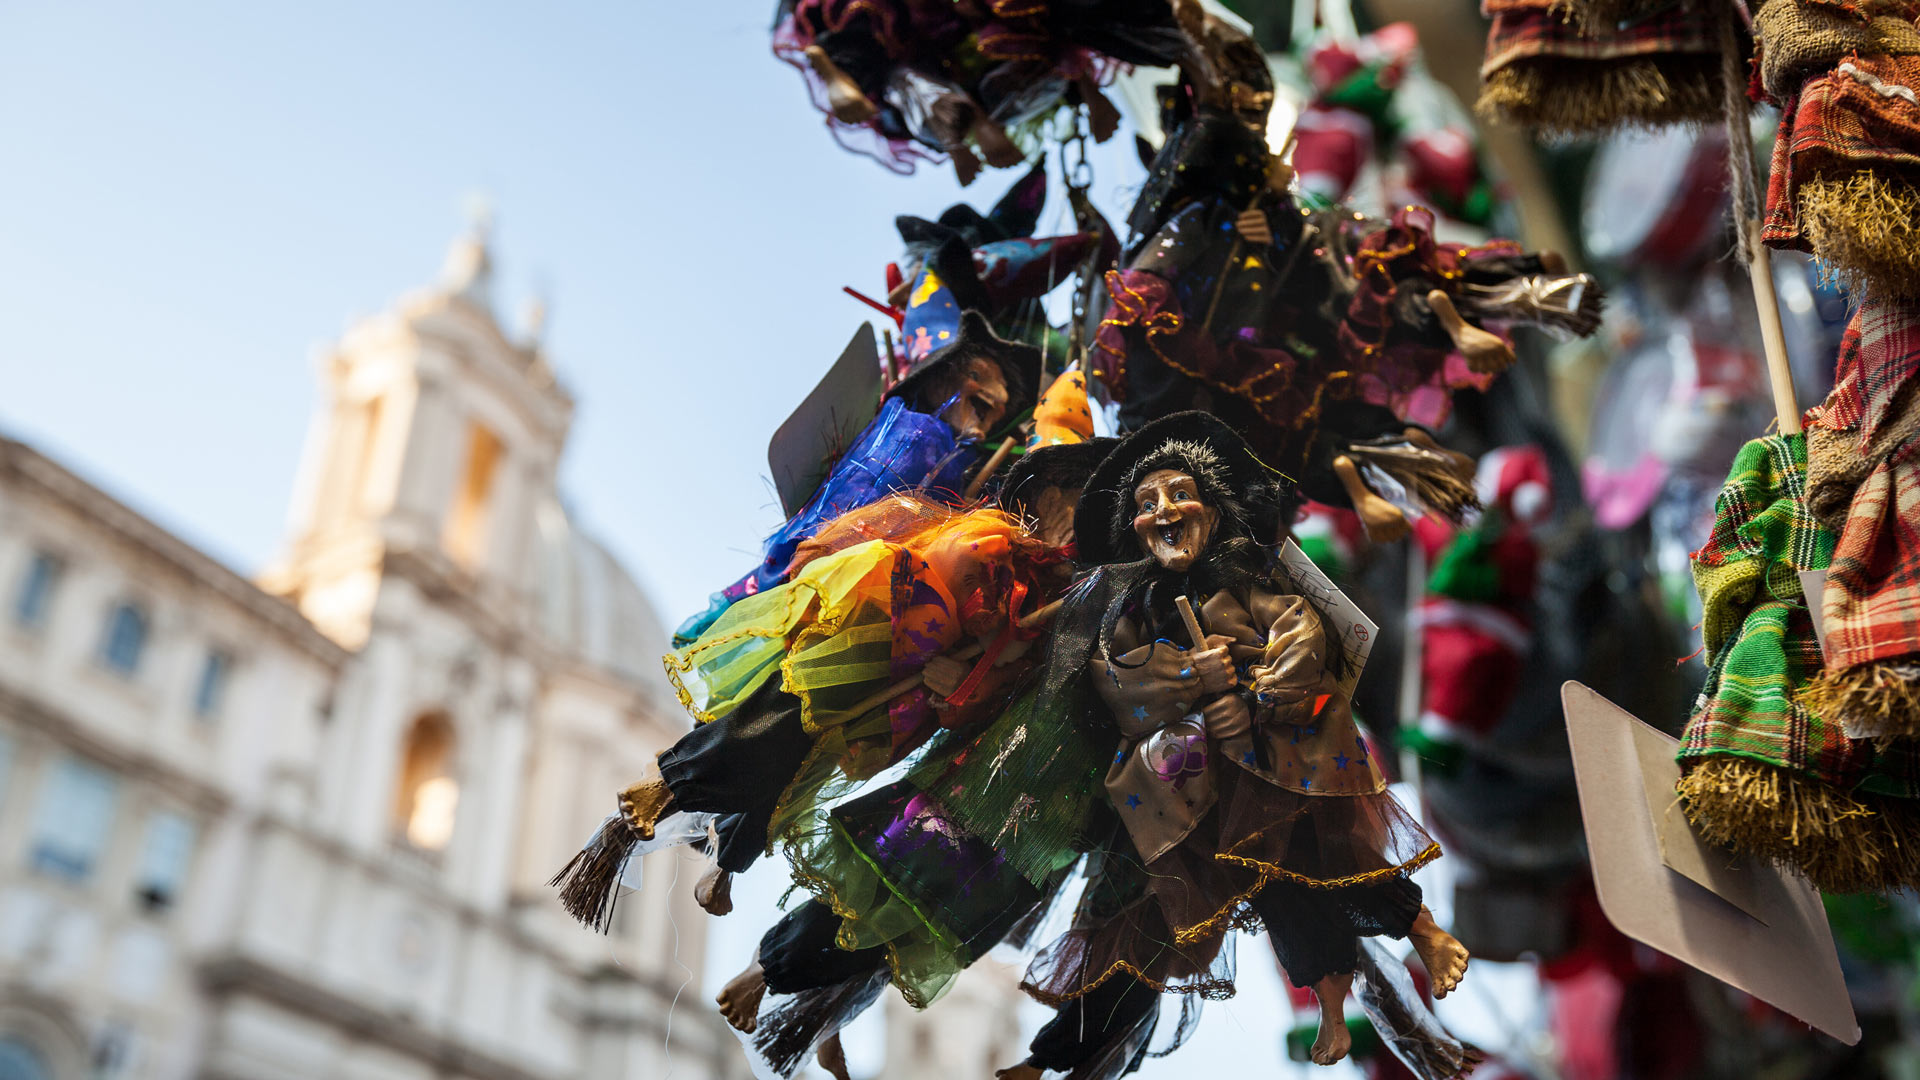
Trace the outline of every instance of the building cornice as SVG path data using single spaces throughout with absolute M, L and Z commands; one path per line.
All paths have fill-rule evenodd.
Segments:
M 127 747 L 123 741 L 105 736 L 73 715 L 47 703 L 31 694 L 0 680 L 0 714 L 8 715 L 121 774 L 149 777 L 197 809 L 212 815 L 225 810 L 233 803 L 233 796 L 226 790 L 189 773 L 151 753 Z
M 548 1076 L 427 1029 L 251 957 L 229 953 L 201 962 L 198 972 L 202 986 L 213 996 L 230 996 L 240 993 L 254 994 L 303 1017 L 328 1024 L 354 1038 L 380 1044 L 432 1064 L 444 1074 L 487 1080 L 552 1080 Z M 210 1070 L 208 1076 L 224 1075 Z
M 66 506 L 119 539 L 153 555 L 194 584 L 208 589 L 272 628 L 313 658 L 337 670 L 351 654 L 321 632 L 290 603 L 270 593 L 26 444 L 0 436 L 0 480 L 26 486 Z

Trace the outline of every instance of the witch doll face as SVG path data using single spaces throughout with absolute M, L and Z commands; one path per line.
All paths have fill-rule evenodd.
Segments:
M 1165 569 L 1183 571 L 1192 567 L 1209 543 L 1219 519 L 1219 512 L 1201 500 L 1198 486 L 1189 473 L 1172 469 L 1161 469 L 1150 473 L 1139 482 L 1134 491 L 1135 512 L 1133 527 L 1141 547 Z
M 983 439 L 1005 420 L 1010 395 L 1006 380 L 998 364 L 990 360 L 976 357 L 968 361 L 960 374 L 952 402 L 941 416 L 962 441 Z

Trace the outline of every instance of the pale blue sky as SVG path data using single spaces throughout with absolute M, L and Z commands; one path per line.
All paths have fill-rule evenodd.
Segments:
M 780 517 L 763 476 L 766 438 L 836 355 L 866 311 L 837 291 L 844 283 L 878 293 L 883 264 L 896 255 L 895 213 L 934 215 L 959 195 L 944 167 L 900 178 L 832 143 L 794 73 L 767 53 L 768 2 L 529 4 L 462 2 L 279 4 L 0 3 L 0 430 L 33 443 L 245 573 L 260 569 L 276 553 L 308 416 L 316 400 L 312 351 L 433 276 L 472 196 L 482 193 L 496 210 L 497 297 L 510 325 L 535 290 L 549 298 L 548 351 L 580 406 L 562 477 L 572 505 L 652 592 L 663 619 L 672 624 L 752 563 L 749 553 Z M 1248 939 L 1241 959 L 1249 994 L 1212 1012 L 1196 1044 L 1144 1076 L 1279 1074 L 1280 1003 L 1263 943 Z M 713 970 L 732 970 L 750 953 L 776 879 L 771 864 L 741 890 L 752 901 L 718 926 Z M 1124 138 L 1097 153 L 1096 200 L 1118 221 L 1142 172 Z M 999 172 L 978 182 L 969 197 L 990 203 L 1016 175 Z M 1047 221 L 1065 225 L 1057 198 Z

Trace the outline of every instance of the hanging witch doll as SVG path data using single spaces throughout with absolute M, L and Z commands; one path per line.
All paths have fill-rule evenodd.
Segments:
M 1111 303 L 1093 344 L 1093 367 L 1125 430 L 1184 408 L 1215 413 L 1245 434 L 1263 460 L 1300 480 L 1315 500 L 1355 509 L 1376 541 L 1399 539 L 1422 509 L 1455 519 L 1473 506 L 1471 461 L 1443 452 L 1421 425 L 1444 422 L 1454 388 L 1485 385 L 1515 357 L 1505 338 L 1486 328 L 1527 324 L 1570 337 L 1597 330 L 1601 293 L 1591 276 L 1567 274 L 1561 260 L 1499 240 L 1468 249 L 1436 242 L 1432 213 L 1408 206 L 1388 221 L 1371 221 L 1340 206 L 1311 212 L 1300 206 L 1290 190 L 1292 171 L 1270 149 L 1266 124 L 1275 94 L 1272 79 L 1258 48 L 1217 20 L 1209 23 L 1212 82 L 1204 71 L 1184 72 L 1190 94 L 1172 98 L 1166 140 L 1128 221 L 1134 238 L 1105 282 Z
M 686 648 L 707 632 L 735 603 L 788 582 L 795 552 L 828 521 L 899 491 L 916 490 L 941 503 L 958 504 L 989 439 L 1016 424 L 1032 406 L 1041 364 L 1039 351 L 999 338 L 979 311 L 959 312 L 950 342 L 921 358 L 887 393 L 878 410 L 804 506 L 766 539 L 761 561 L 743 577 L 710 597 L 709 607 L 686 620 L 674 633 L 675 648 Z
M 1341 1007 L 1359 965 L 1361 936 L 1410 938 L 1440 998 L 1455 989 L 1468 964 L 1467 950 L 1434 922 L 1409 874 L 1439 855 L 1439 848 L 1391 795 L 1353 719 L 1342 642 L 1317 609 L 1271 563 L 1263 543 L 1278 534 L 1291 492 L 1232 429 L 1212 415 L 1186 411 L 1151 422 L 1126 438 L 1094 471 L 1076 513 L 1076 534 L 1083 561 L 1105 564 L 1073 594 L 1056 622 L 1046 681 L 1057 688 L 1081 680 L 1090 691 L 1085 723 L 1105 727 L 1118 743 L 1104 785 L 1140 864 L 1138 898 L 1080 910 L 1074 928 L 1036 957 L 1024 987 L 1074 1020 L 1072 1038 L 1035 1044 L 1035 1054 L 1008 1076 L 1076 1070 L 1111 1041 L 1138 1027 L 1156 995 L 1134 992 L 1135 985 L 1212 997 L 1232 992 L 1219 960 L 1229 930 L 1263 924 L 1281 965 L 1294 985 L 1313 988 L 1323 1011 L 1312 1058 L 1323 1065 L 1342 1059 L 1350 1045 Z M 1472 1052 L 1455 1046 L 1446 1064 L 1428 1075 L 1455 1075 L 1471 1064 Z

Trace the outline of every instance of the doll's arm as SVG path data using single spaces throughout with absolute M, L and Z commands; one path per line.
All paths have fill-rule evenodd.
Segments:
M 1251 668 L 1256 723 L 1307 724 L 1314 718 L 1313 699 L 1321 690 L 1327 673 L 1327 642 L 1323 625 L 1317 613 L 1303 597 L 1256 593 L 1252 607 L 1254 615 L 1270 628 L 1262 661 Z
M 1117 655 L 1110 657 L 1096 655 L 1090 662 L 1090 675 L 1096 692 L 1109 709 L 1118 728 L 1127 739 L 1139 738 L 1184 717 L 1203 692 L 1200 679 L 1188 661 L 1188 652 L 1165 642 L 1142 644 L 1124 652 L 1117 652 L 1125 643 L 1116 631 L 1114 645 Z

